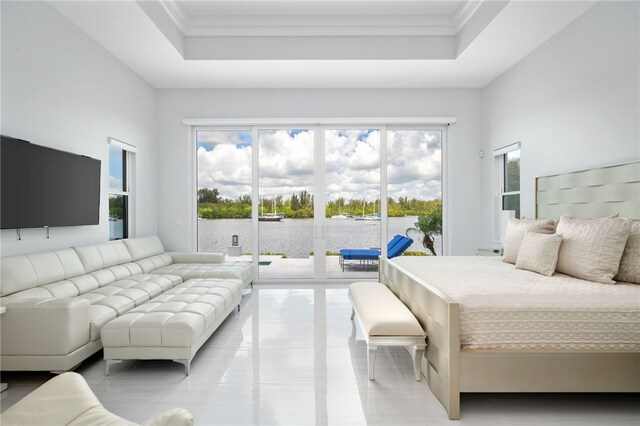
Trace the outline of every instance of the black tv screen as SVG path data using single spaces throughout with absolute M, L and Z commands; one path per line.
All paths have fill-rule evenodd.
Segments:
M 23 140 L 1 136 L 0 151 L 0 172 L 1 184 L 0 225 L 2 229 L 73 226 L 82 225 L 97 225 L 99 221 L 101 164 L 99 160 L 33 144 Z

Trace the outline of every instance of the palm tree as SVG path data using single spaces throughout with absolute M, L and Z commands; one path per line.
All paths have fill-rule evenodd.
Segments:
M 415 227 L 409 228 L 405 232 L 408 237 L 410 232 L 415 232 L 423 234 L 422 241 L 423 246 L 431 252 L 435 257 L 437 254 L 434 245 L 434 236 L 438 235 L 442 235 L 442 207 L 439 202 L 433 209 L 424 215 L 420 215 L 418 218 L 418 222 L 415 223 Z

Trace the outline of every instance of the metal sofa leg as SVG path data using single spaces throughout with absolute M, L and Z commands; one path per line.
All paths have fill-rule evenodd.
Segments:
M 123 360 L 109 359 L 105 359 L 106 362 L 105 367 L 105 376 L 108 376 L 110 371 L 110 366 L 114 364 L 121 363 L 122 361 Z
M 173 361 L 184 365 L 185 367 L 185 372 L 188 377 L 190 374 L 190 367 L 191 359 L 174 359 Z

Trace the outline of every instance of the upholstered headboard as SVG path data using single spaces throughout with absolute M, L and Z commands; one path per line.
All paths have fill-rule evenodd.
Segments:
M 622 216 L 635 220 L 640 220 L 640 161 L 627 163 L 597 168 L 536 178 L 536 217 L 557 219 L 563 215 L 567 215 L 584 218 L 593 218 L 607 216 L 618 213 Z

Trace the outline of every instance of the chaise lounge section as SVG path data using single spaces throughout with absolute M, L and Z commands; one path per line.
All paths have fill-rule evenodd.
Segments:
M 100 331 L 110 321 L 173 289 L 191 277 L 187 272 L 180 275 L 165 273 L 163 269 L 173 265 L 176 271 L 198 271 L 199 278 L 217 278 L 223 273 L 241 289 L 250 284 L 253 278 L 253 269 L 251 263 L 241 262 L 234 264 L 223 262 L 222 255 L 208 254 L 166 253 L 158 237 L 154 236 L 24 255 L 1 258 L 0 306 L 7 308 L 1 322 L 0 364 L 3 371 L 68 371 L 88 357 L 102 348 Z
M 109 374 L 111 364 L 127 359 L 146 360 L 171 360 L 184 364 L 186 374 L 189 375 L 191 361 L 198 350 L 232 311 L 240 308 L 243 287 L 238 279 L 214 279 L 192 279 L 175 287 L 150 301 L 111 321 L 103 327 L 101 334 L 106 364 L 105 374 Z

